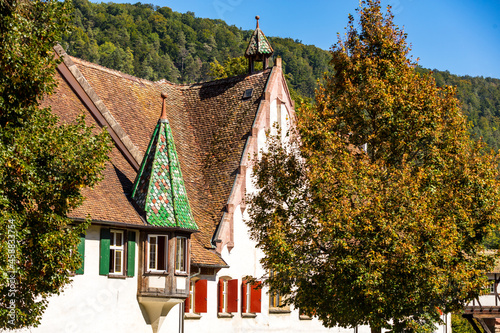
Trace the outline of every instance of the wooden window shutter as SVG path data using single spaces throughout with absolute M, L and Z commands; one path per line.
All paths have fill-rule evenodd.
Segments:
M 195 297 L 194 304 L 194 312 L 199 313 L 206 313 L 207 311 L 207 280 L 203 279 L 203 280 L 200 279 L 195 282 L 194 291 L 194 299 Z M 220 291 L 219 293 L 219 300 L 220 298 Z
M 223 305 L 224 297 L 223 293 L 224 285 L 223 287 L 224 281 L 225 280 L 219 279 L 218 286 L 218 312 L 221 313 L 223 309 Z
M 81 266 L 75 272 L 75 274 L 81 275 L 84 274 L 84 269 L 85 249 L 85 235 L 81 234 L 83 235 L 80 235 L 80 241 L 77 248 L 79 254 L 81 258 Z
M 102 275 L 108 275 L 109 273 L 110 255 L 110 239 L 111 235 L 110 233 L 110 229 L 106 228 L 101 228 L 100 233 L 100 251 L 99 274 Z
M 128 231 L 127 234 L 127 271 L 126 275 L 129 277 L 133 277 L 135 274 L 135 253 L 136 235 L 135 231 Z
M 253 313 L 260 313 L 261 311 L 261 298 L 262 292 L 261 283 L 262 282 L 258 281 L 253 285 L 251 286 L 250 291 L 250 312 Z
M 247 282 L 244 280 L 243 279 L 241 286 L 241 292 L 242 298 L 241 307 L 241 311 L 242 313 L 246 313 L 247 309 L 246 310 L 247 300 L 247 292 L 246 294 L 247 288 Z
M 238 279 L 232 279 L 227 282 L 227 311 L 228 313 L 237 312 L 238 310 Z
M 185 313 L 189 313 L 190 311 L 190 296 L 188 296 L 184 302 L 184 311 Z

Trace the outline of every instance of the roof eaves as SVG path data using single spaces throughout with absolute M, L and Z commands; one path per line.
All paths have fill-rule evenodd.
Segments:
M 106 126 L 108 132 L 118 148 L 135 171 L 138 171 L 140 162 L 142 158 L 140 151 L 132 142 L 128 135 L 118 123 L 106 107 L 103 101 L 102 101 L 75 64 L 60 45 L 53 46 L 57 56 L 62 57 L 63 62 L 57 69 L 66 80 L 88 109 L 101 124 L 101 126 Z M 61 67 L 62 64 L 65 68 Z

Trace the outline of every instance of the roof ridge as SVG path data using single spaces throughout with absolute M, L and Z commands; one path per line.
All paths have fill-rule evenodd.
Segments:
M 188 84 L 183 85 L 181 88 L 187 89 L 196 87 L 197 88 L 196 86 L 204 86 L 204 87 L 208 86 L 212 86 L 238 80 L 242 78 L 243 78 L 262 75 L 266 74 L 266 72 L 270 72 L 272 68 L 268 68 L 263 70 L 249 74 L 243 74 L 226 78 L 196 83 Z
M 68 55 L 73 61 L 81 65 L 91 68 L 95 69 L 100 70 L 109 74 L 133 81 L 154 86 L 156 82 L 134 76 L 123 72 L 106 67 L 98 64 L 93 63 L 83 59 Z M 170 81 L 164 80 L 168 82 Z

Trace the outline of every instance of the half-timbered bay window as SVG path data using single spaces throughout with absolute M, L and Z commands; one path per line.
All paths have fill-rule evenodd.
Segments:
M 99 275 L 119 276 L 127 276 L 132 277 L 135 273 L 135 237 L 136 233 L 134 231 L 118 230 L 105 228 L 101 228 L 100 235 L 100 252 Z
M 231 313 L 238 311 L 238 279 L 232 279 L 225 277 L 219 279 L 218 288 L 218 313 L 219 317 L 232 316 Z
M 187 238 L 185 237 L 176 237 L 176 258 L 175 267 L 176 273 L 186 273 L 187 261 Z
M 152 271 L 167 272 L 168 245 L 168 237 L 165 235 L 148 235 L 148 267 L 147 265 L 148 271 Z
M 199 313 L 207 313 L 207 280 L 203 279 L 199 279 L 195 280 L 193 279 L 190 283 L 190 292 L 189 296 L 185 301 L 185 313 L 187 319 L 195 319 L 200 318 Z
M 242 304 L 241 311 L 243 317 L 255 317 L 255 314 L 261 312 L 261 294 L 262 290 L 260 280 L 252 284 L 243 279 L 241 286 L 242 300 Z

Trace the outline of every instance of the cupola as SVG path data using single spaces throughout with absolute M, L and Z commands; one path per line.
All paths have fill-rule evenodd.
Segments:
M 254 72 L 254 62 L 263 62 L 263 69 L 266 69 L 269 65 L 269 59 L 272 55 L 274 51 L 271 45 L 260 28 L 259 27 L 259 21 L 260 17 L 256 15 L 256 28 L 251 37 L 247 48 L 245 52 L 245 56 L 249 61 L 249 73 Z

